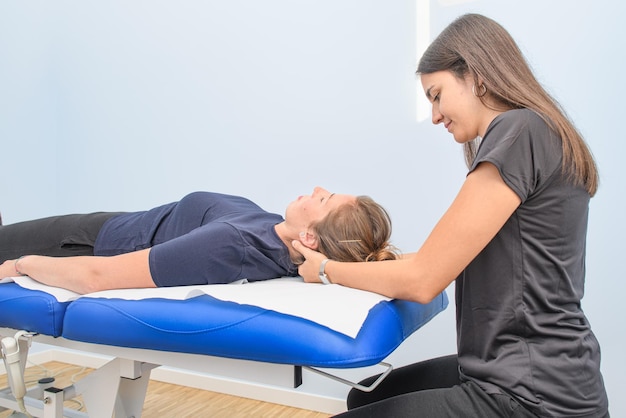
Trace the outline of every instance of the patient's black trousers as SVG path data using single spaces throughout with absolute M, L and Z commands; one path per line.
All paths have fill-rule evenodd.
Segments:
M 114 212 L 96 212 L 98 213 L 68 215 L 51 217 L 0 226 L 0 263 L 26 255 L 68 256 L 93 255 L 93 247 L 102 225 L 110 218 L 120 213 Z

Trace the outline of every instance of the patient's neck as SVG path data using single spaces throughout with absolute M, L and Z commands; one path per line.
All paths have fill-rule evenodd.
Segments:
M 284 221 L 280 223 L 275 225 L 274 228 L 278 236 L 287 248 L 289 252 L 291 260 L 296 264 L 301 264 L 303 260 L 303 256 L 292 247 L 292 241 L 298 239 L 298 234 L 296 233 L 290 232 L 289 228 L 286 225 Z

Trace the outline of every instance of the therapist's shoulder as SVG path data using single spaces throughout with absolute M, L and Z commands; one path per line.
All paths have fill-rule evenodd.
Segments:
M 539 129 L 547 129 L 548 125 L 546 121 L 539 113 L 527 108 L 523 108 L 519 109 L 513 109 L 503 112 L 494 119 L 493 126 L 502 125 L 505 127 L 510 127 L 525 128 L 534 130 Z

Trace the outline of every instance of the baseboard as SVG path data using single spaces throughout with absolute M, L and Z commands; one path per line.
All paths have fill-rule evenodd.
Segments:
M 345 411 L 345 400 L 301 392 L 295 389 L 273 387 L 185 370 L 163 366 L 152 370 L 151 379 L 158 381 L 252 399 L 330 414 L 335 414 Z M 82 367 L 97 369 L 112 359 L 109 357 L 82 352 L 62 350 L 53 348 L 29 354 L 29 363 L 40 364 L 52 361 L 57 361 Z M 0 361 L 0 375 L 5 373 L 4 364 Z

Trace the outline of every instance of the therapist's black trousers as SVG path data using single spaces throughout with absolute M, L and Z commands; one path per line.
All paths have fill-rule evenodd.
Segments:
M 26 255 L 68 256 L 93 255 L 93 247 L 98 234 L 103 224 L 110 218 L 119 214 L 118 212 L 96 212 L 98 213 L 69 215 L 51 217 L 0 226 L 0 263 Z
M 354 389 L 349 393 L 347 401 L 349 410 L 339 416 L 343 418 L 354 417 L 388 417 L 392 418 L 411 417 L 427 417 L 431 418 L 450 417 L 469 417 L 492 418 L 513 417 L 517 418 L 536 417 L 523 407 L 513 398 L 507 395 L 491 395 L 482 390 L 478 385 L 472 382 L 461 383 L 459 379 L 457 356 L 453 355 L 414 364 L 393 370 L 370 394 Z M 363 381 L 362 385 L 370 385 L 378 376 L 374 376 Z

